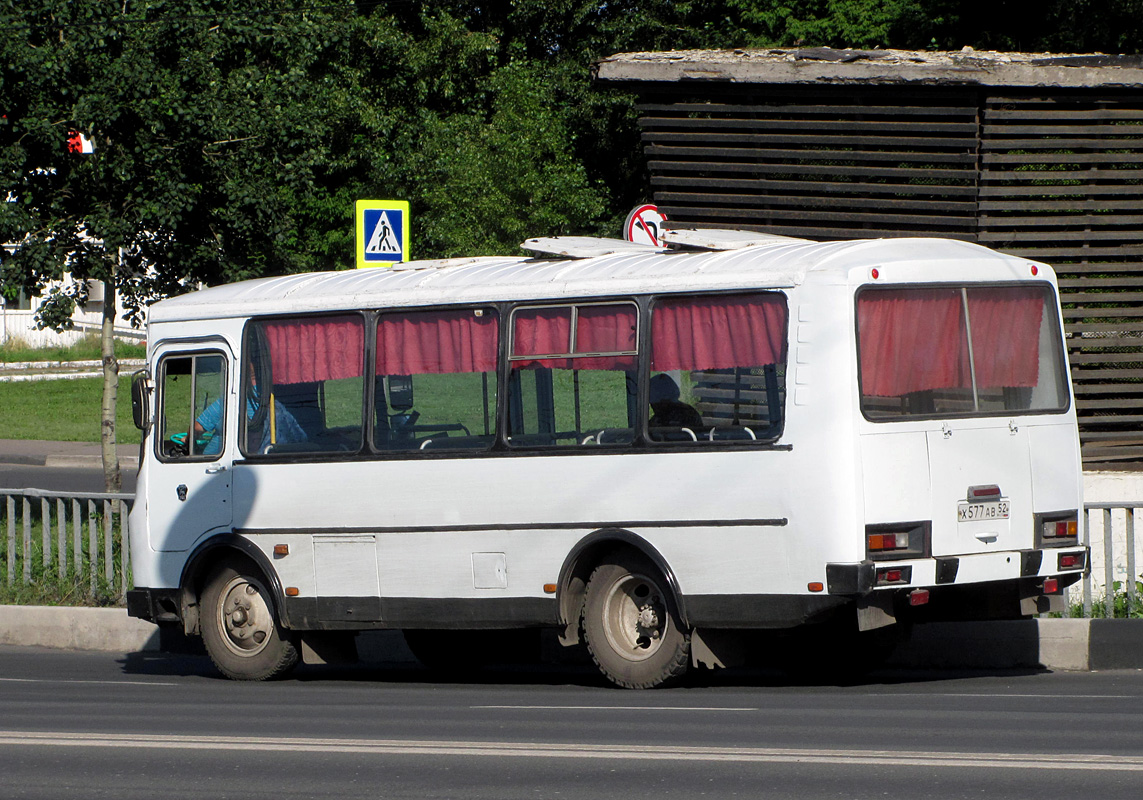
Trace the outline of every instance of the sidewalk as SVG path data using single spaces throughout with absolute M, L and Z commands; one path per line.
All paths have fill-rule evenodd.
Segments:
M 0 439 L 0 464 L 15 464 L 37 466 L 77 468 L 102 468 L 101 447 L 99 443 Z M 133 470 L 138 468 L 139 445 L 119 445 L 117 449 L 121 468 Z

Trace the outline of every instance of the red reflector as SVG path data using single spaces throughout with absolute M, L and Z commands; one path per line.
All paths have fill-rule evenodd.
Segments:
M 1061 555 L 1059 559 L 1059 564 L 1060 568 L 1073 568 L 1081 566 L 1080 559 L 1074 555 L 1069 554 L 1067 555 Z
M 893 569 L 885 571 L 884 575 L 884 579 L 889 582 L 898 582 L 902 580 L 902 572 L 898 569 Z
M 917 589 L 909 594 L 909 601 L 911 606 L 917 606 L 927 604 L 930 598 L 929 591 L 925 589 Z
M 1051 594 L 1058 591 L 1058 581 L 1052 577 L 1044 580 L 1043 591 L 1046 594 Z

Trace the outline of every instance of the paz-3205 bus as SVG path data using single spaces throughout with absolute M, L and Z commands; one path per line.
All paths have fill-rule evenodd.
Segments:
M 509 629 L 554 628 L 567 646 L 583 642 L 606 678 L 623 687 L 652 687 L 676 681 L 692 666 L 730 664 L 751 632 L 827 624 L 854 632 L 835 647 L 919 618 L 1009 618 L 1044 610 L 1084 571 L 1087 555 L 1076 533 L 1082 500 L 1079 447 L 1055 278 L 1049 267 L 959 241 L 904 239 L 818 243 L 750 233 L 676 230 L 668 249 L 572 237 L 524 243 L 539 256 L 411 262 L 393 268 L 285 276 L 210 288 L 158 303 L 149 310 L 147 366 L 132 392 L 145 438 L 131 529 L 130 614 L 199 635 L 221 673 L 236 679 L 265 679 L 347 647 L 361 630 L 402 629 L 416 655 L 460 663 Z

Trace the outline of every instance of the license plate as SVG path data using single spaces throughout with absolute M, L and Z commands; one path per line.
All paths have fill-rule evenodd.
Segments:
M 995 501 L 972 503 L 963 501 L 958 504 L 958 522 L 968 522 L 982 520 L 1009 519 L 1009 501 L 1005 499 Z

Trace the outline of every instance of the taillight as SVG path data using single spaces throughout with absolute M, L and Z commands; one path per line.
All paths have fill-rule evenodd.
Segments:
M 1073 519 L 1067 520 L 1044 521 L 1042 533 L 1045 539 L 1076 538 L 1078 531 L 1077 521 Z
M 1086 554 L 1083 552 L 1074 552 L 1070 553 L 1058 553 L 1058 570 L 1069 570 L 1080 569 L 1084 567 L 1086 563 Z
M 868 537 L 868 547 L 870 552 L 879 552 L 908 549 L 909 545 L 909 535 L 906 533 L 890 533 L 886 534 L 870 534 Z
M 1037 515 L 1038 524 L 1037 531 L 1039 539 L 1038 546 L 1043 547 L 1064 547 L 1078 544 L 1078 515 L 1075 511 L 1046 515 Z
M 903 566 L 901 567 L 884 567 L 876 569 L 876 585 L 907 584 L 911 582 L 911 566 Z
M 871 525 L 866 527 L 866 549 L 868 557 L 873 560 L 900 560 L 927 557 L 929 552 L 929 523 L 913 523 Z

